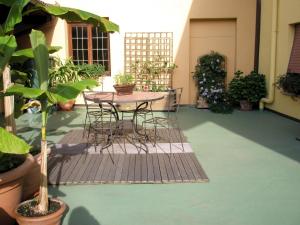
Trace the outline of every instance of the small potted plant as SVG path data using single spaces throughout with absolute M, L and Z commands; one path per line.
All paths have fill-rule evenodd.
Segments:
M 243 75 L 243 72 L 239 71 L 238 70 L 235 74 L 234 78 L 232 80 L 229 85 L 229 90 L 228 90 L 230 98 L 234 103 L 239 103 L 240 105 L 240 109 L 243 111 L 248 111 L 252 110 L 253 104 L 257 104 L 261 98 L 265 97 L 266 95 L 266 86 L 265 75 L 257 73 L 258 72 L 253 71 L 248 75 Z
M 292 97 L 299 97 L 300 95 L 300 74 L 298 73 L 287 73 L 280 76 L 276 83 L 277 88 L 279 88 L 283 93 Z
M 133 75 L 129 74 L 117 74 L 115 78 L 115 85 L 113 85 L 118 95 L 127 95 L 132 94 L 135 87 L 135 82 Z

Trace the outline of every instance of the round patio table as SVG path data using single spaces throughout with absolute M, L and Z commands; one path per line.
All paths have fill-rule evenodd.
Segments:
M 115 117 L 118 122 L 120 119 L 118 113 L 118 111 L 115 105 L 121 104 L 136 103 L 136 107 L 133 111 L 133 117 L 132 121 L 133 123 L 137 120 L 137 116 L 140 112 L 144 112 L 148 107 L 149 103 L 160 100 L 164 98 L 164 94 L 156 92 L 140 92 L 136 91 L 131 94 L 127 95 L 117 95 L 116 93 L 110 92 L 97 92 L 86 95 L 86 99 L 90 101 L 92 101 L 99 104 L 101 108 L 101 103 L 105 103 L 110 104 L 113 109 L 114 109 L 115 113 L 113 113 Z M 139 132 L 137 124 L 136 123 L 133 127 L 133 132 L 135 136 L 135 137 L 139 136 L 143 138 L 144 140 L 148 140 L 149 139 L 147 135 Z M 148 149 L 147 144 L 139 142 L 144 145 L 146 149 L 144 149 L 147 153 Z M 150 106 L 150 111 L 152 110 L 151 107 L 151 103 Z

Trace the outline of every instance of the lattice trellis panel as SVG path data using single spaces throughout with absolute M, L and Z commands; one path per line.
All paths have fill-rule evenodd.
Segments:
M 172 70 L 168 67 L 172 67 L 173 63 L 173 34 L 170 32 L 143 32 L 141 33 L 129 32 L 125 34 L 124 49 L 125 47 L 125 67 L 124 71 L 127 73 L 134 74 L 136 79 L 136 86 L 138 90 L 149 90 L 154 91 L 165 90 L 172 87 Z

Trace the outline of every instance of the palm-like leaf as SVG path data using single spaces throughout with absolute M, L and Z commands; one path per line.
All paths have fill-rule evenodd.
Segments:
M 28 153 L 31 146 L 26 143 L 26 142 L 14 135 L 10 133 L 4 129 L 0 127 L 0 151 L 1 153 L 20 154 L 24 154 Z
M 15 0 L 14 2 L 13 0 L 10 6 L 11 7 L 9 13 L 3 26 L 3 32 L 6 33 L 11 32 L 14 28 L 14 26 L 22 21 L 22 11 L 25 6 L 31 1 L 29 0 Z M 8 3 L 8 1 L 2 1 L 4 2 L 0 2 L 7 5 Z
M 8 36 L 0 36 L 0 71 L 3 71 L 4 68 L 9 61 L 11 57 L 17 46 L 16 40 L 14 36 L 10 35 L 6 35 Z
M 42 90 L 37 88 L 31 88 L 25 87 L 21 85 L 17 84 L 14 85 L 6 90 L 5 95 L 14 95 L 14 94 L 22 96 L 26 98 L 35 99 L 39 98 L 39 97 L 45 93 L 46 92 Z
M 97 81 L 93 80 L 84 80 L 74 83 L 64 84 L 60 84 L 50 90 L 46 93 L 48 97 L 48 100 L 53 104 L 55 104 L 59 102 L 65 102 L 69 100 L 74 99 L 84 90 L 88 88 L 91 88 L 97 85 Z

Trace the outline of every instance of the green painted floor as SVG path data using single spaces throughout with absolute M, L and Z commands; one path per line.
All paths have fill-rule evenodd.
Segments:
M 205 110 L 199 110 L 184 106 L 179 116 L 182 127 L 198 158 L 210 179 L 210 183 L 178 184 L 142 184 L 120 185 L 85 185 L 50 187 L 50 194 L 61 198 L 68 204 L 69 210 L 64 219 L 63 225 L 178 225 L 300 225 L 300 142 L 296 141 L 295 137 L 300 134 L 300 124 L 267 111 L 263 112 L 244 112 L 236 111 L 231 115 L 214 114 Z M 57 112 L 53 114 L 49 120 L 49 140 L 50 144 L 58 141 L 68 130 L 81 127 L 84 116 L 84 110 L 76 110 L 75 112 L 67 113 Z M 39 134 L 39 128 L 35 125 L 39 115 L 24 114 L 18 121 L 19 133 L 27 140 L 34 143 Z

